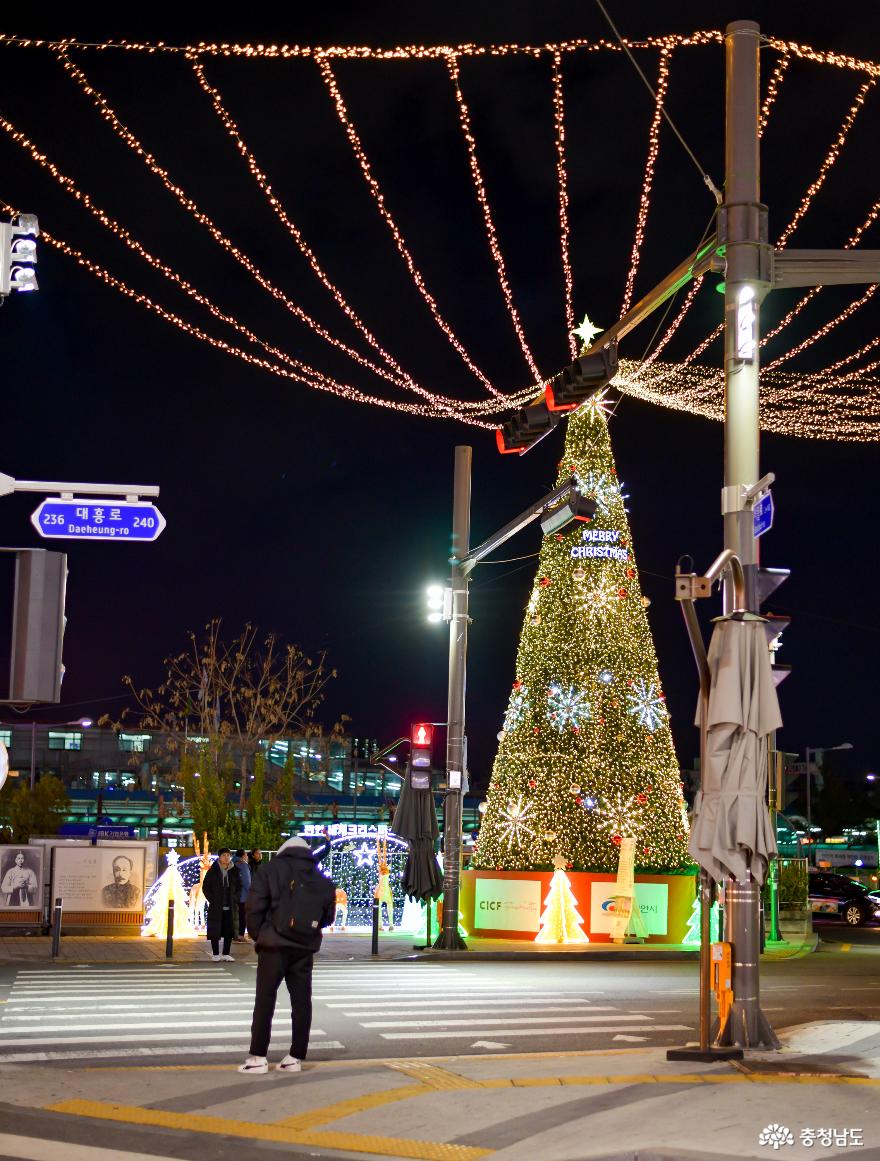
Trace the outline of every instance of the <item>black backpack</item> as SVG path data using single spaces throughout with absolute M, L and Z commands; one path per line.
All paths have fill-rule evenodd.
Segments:
M 275 930 L 286 939 L 302 946 L 313 946 L 320 941 L 322 926 L 327 900 L 327 886 L 323 876 L 317 871 L 302 871 L 298 869 L 282 881 L 277 904 L 273 911 L 272 920 Z

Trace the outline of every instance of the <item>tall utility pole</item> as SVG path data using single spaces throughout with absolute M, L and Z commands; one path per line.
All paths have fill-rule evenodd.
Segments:
M 724 201 L 718 216 L 718 242 L 725 247 L 726 268 L 724 301 L 725 321 L 724 368 L 725 400 L 723 516 L 725 548 L 734 551 L 743 565 L 747 611 L 758 613 L 757 576 L 757 544 L 748 492 L 759 479 L 759 320 L 760 305 L 771 286 L 773 252 L 768 241 L 767 208 L 760 203 L 759 102 L 759 25 L 748 20 L 729 23 L 725 32 L 726 76 L 726 129 Z M 716 1043 L 726 1045 L 778 1047 L 779 1042 L 759 1005 L 760 888 L 750 875 L 746 881 L 727 881 L 725 887 L 725 939 L 734 949 L 732 1008 Z M 733 612 L 733 576 L 728 575 L 724 588 L 724 613 Z
M 444 868 L 442 926 L 435 947 L 446 950 L 464 949 L 466 945 L 458 932 L 461 865 L 461 841 L 463 796 L 467 642 L 469 619 L 469 570 L 465 563 L 470 553 L 470 514 L 472 449 L 468 446 L 456 446 L 455 454 L 451 571 L 452 604 L 450 626 L 446 765 L 447 787 L 444 802 L 443 854 Z

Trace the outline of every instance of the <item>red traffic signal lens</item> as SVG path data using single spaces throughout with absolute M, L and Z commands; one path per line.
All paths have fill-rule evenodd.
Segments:
M 429 747 L 432 745 L 433 733 L 433 726 L 428 723 L 416 723 L 411 728 L 411 741 L 412 745 L 422 747 Z

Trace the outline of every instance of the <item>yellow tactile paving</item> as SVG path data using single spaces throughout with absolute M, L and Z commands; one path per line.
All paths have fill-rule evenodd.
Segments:
M 480 1082 L 472 1080 L 454 1072 L 420 1060 L 399 1060 L 391 1062 L 385 1062 L 387 1068 L 400 1072 L 420 1081 L 422 1085 L 429 1089 L 437 1090 L 470 1089 L 482 1087 Z
M 413 1158 L 419 1161 L 477 1161 L 492 1154 L 495 1150 L 411 1139 L 363 1135 L 343 1132 L 299 1130 L 276 1124 L 262 1124 L 131 1106 L 114 1103 L 85 1100 L 69 1100 L 46 1106 L 47 1111 L 131 1124 L 145 1125 L 222 1136 L 275 1141 L 283 1143 L 321 1146 L 394 1158 Z

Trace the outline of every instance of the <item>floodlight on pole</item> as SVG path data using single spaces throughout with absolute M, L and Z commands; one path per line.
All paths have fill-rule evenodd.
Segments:
M 432 623 L 449 622 L 452 616 L 452 589 L 436 584 L 427 587 L 427 603 L 429 611 L 427 615 L 427 620 Z

